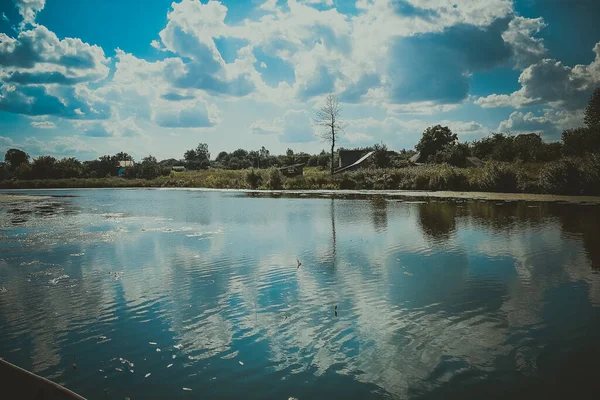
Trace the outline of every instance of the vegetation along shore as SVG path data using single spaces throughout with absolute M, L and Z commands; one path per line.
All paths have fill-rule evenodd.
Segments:
M 222 151 L 212 160 L 207 145 L 203 143 L 185 152 L 183 158 L 158 161 L 154 156 L 147 156 L 137 163 L 125 152 L 103 156 L 96 160 L 82 162 L 74 158 L 55 159 L 51 156 L 41 156 L 32 160 L 26 152 L 20 149 L 7 150 L 4 163 L 0 164 L 0 189 L 54 188 L 151 187 L 181 187 L 286 190 L 403 190 L 456 191 L 577 195 L 600 195 L 600 89 L 596 89 L 585 112 L 585 126 L 563 131 L 560 142 L 544 142 L 540 133 L 513 135 L 509 133 L 495 133 L 484 139 L 461 143 L 448 127 L 438 125 L 427 128 L 414 150 L 391 151 L 384 143 L 350 151 L 371 156 L 355 168 L 343 168 L 336 170 L 333 166 L 341 165 L 340 156 L 347 149 L 334 150 L 336 136 L 342 127 L 335 125 L 322 138 L 331 145 L 331 151 L 318 154 L 295 153 L 291 148 L 283 155 L 274 156 L 264 147 L 251 151 L 239 149 L 229 153 Z M 319 116 L 321 124 L 326 126 L 327 116 L 334 120 L 340 111 L 335 99 L 328 99 Z M 287 166 L 302 165 L 301 173 L 289 176 Z

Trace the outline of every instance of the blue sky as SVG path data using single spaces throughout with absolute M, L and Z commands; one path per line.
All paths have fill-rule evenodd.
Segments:
M 600 2 L 593 0 L 204 0 L 104 0 L 0 0 L 0 154 L 12 147 L 22 148 L 34 156 L 48 154 L 88 159 L 125 150 L 138 158 L 151 154 L 159 158 L 181 158 L 184 151 L 206 141 L 214 155 L 223 150 L 268 148 L 274 153 L 283 153 L 287 148 L 314 153 L 325 147 L 319 140 L 310 119 L 314 110 L 328 93 L 334 93 L 343 101 L 346 130 L 340 144 L 347 147 L 368 145 L 383 141 L 392 149 L 413 148 L 425 127 L 438 123 L 450 126 L 463 142 L 477 139 L 495 131 L 540 132 L 547 141 L 558 139 L 563 129 L 582 125 L 582 111 L 593 89 L 600 85 L 600 26 L 594 17 L 600 14 Z

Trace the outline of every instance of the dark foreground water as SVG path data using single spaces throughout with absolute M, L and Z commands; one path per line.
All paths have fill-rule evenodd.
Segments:
M 600 394 L 600 207 L 521 202 L 501 203 L 480 201 L 416 203 L 382 199 L 352 200 L 321 198 L 255 198 L 242 193 L 169 190 L 79 190 L 17 193 L 59 196 L 0 203 L 0 357 L 60 383 L 90 399 L 207 398 L 241 399 L 454 398 L 598 398 Z

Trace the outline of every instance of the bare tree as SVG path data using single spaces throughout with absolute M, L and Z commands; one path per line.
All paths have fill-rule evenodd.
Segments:
M 344 125 L 340 118 L 343 108 L 336 96 L 331 94 L 326 97 L 324 104 L 316 110 L 313 120 L 313 124 L 324 129 L 317 136 L 326 142 L 331 144 L 331 173 L 333 176 L 334 170 L 334 154 L 335 144 L 340 132 L 344 131 Z

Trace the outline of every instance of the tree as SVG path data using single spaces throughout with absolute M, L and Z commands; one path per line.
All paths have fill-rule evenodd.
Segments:
M 133 157 L 127 153 L 123 152 L 119 152 L 113 157 L 117 160 L 115 161 L 133 161 Z
M 374 144 L 373 149 L 374 152 L 373 157 L 373 163 L 376 168 L 386 168 L 390 167 L 391 161 L 387 147 L 384 143 Z
M 423 135 L 418 144 L 415 146 L 416 150 L 420 152 L 422 157 L 427 158 L 434 155 L 448 145 L 452 145 L 456 143 L 458 139 L 457 135 L 451 132 L 451 131 L 447 126 L 435 125 L 437 126 L 427 128 L 423 133 Z
M 83 166 L 81 162 L 73 157 L 70 158 L 64 158 L 56 162 L 56 173 L 58 178 L 78 178 L 82 176 L 83 170 Z
M 207 143 L 199 143 L 196 149 L 187 150 L 184 154 L 184 158 L 187 163 L 187 167 L 190 169 L 207 169 L 210 165 L 210 154 Z
M 584 114 L 584 121 L 588 128 L 593 129 L 600 129 L 600 88 L 596 88 L 591 96 Z
M 22 150 L 11 148 L 5 154 L 5 161 L 8 165 L 10 170 L 14 172 L 21 164 L 28 164 L 29 162 L 30 156 Z
M 143 158 L 140 167 L 139 173 L 140 177 L 148 180 L 153 179 L 159 176 L 160 172 L 160 168 L 156 158 L 150 155 L 147 157 Z
M 340 132 L 344 130 L 344 126 L 340 118 L 343 108 L 338 98 L 330 94 L 325 100 L 324 104 L 316 110 L 313 120 L 313 124 L 324 129 L 322 131 L 318 136 L 324 141 L 331 144 L 331 176 L 334 172 L 334 152 L 336 140 L 339 136 Z
M 290 148 L 288 148 L 286 152 L 286 163 L 289 165 L 294 164 L 294 151 Z
M 33 160 L 31 167 L 31 175 L 33 179 L 47 179 L 56 178 L 56 165 L 57 161 L 54 157 L 50 156 L 40 156 Z

